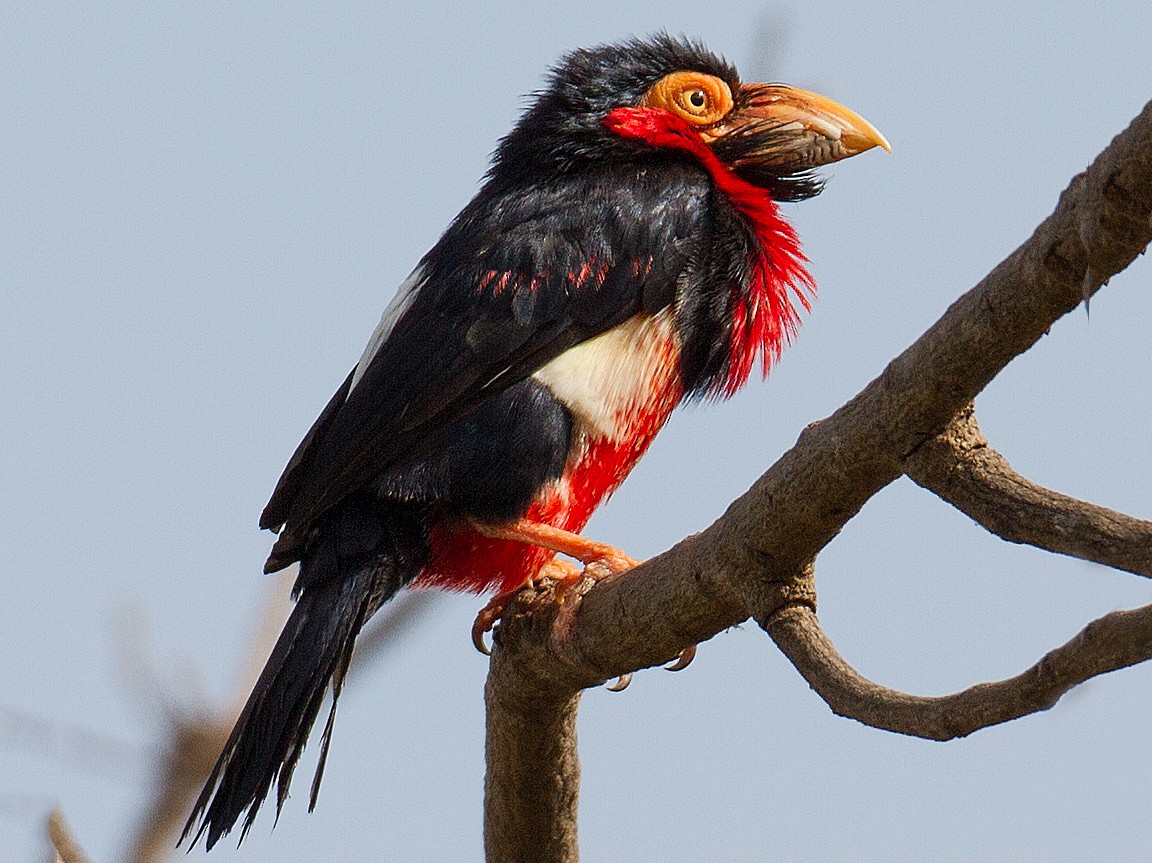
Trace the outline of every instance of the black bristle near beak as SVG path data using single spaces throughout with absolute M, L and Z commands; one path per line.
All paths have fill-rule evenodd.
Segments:
M 712 145 L 713 152 L 741 178 L 768 191 L 776 202 L 796 202 L 808 199 L 820 194 L 826 182 L 813 168 L 782 169 L 779 165 L 766 164 L 757 156 L 773 148 L 773 138 L 778 137 L 782 142 L 792 136 L 790 132 L 774 131 L 775 123 L 765 122 L 745 124 L 719 137 Z

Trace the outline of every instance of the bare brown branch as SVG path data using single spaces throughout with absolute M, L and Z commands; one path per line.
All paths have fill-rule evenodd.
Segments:
M 1045 655 L 1039 662 L 1015 677 L 993 683 L 980 684 L 954 694 L 936 697 L 917 696 L 884 687 L 861 676 L 843 659 L 822 630 L 812 609 L 798 604 L 780 610 L 766 622 L 764 629 L 834 713 L 880 729 L 941 741 L 965 736 L 977 730 L 1051 708 L 1065 692 L 1089 678 L 1152 659 L 1152 606 L 1112 613 L 1092 622 L 1070 641 Z
M 540 788 L 493 779 L 493 771 L 515 775 L 530 771 L 515 730 L 555 727 L 558 705 L 580 689 L 616 675 L 665 662 L 690 643 L 701 641 L 750 617 L 779 628 L 815 603 L 802 573 L 871 496 L 904 472 L 907 459 L 935 436 L 1015 357 L 1032 346 L 1053 324 L 1130 263 L 1152 239 L 1152 103 L 1063 193 L 1056 209 L 1017 250 L 954 304 L 945 315 L 857 396 L 828 419 L 807 428 L 798 441 L 712 526 L 621 578 L 601 583 L 584 598 L 569 656 L 562 660 L 547 652 L 551 608 L 537 611 L 537 626 L 506 625 L 494 654 L 489 683 L 489 790 L 485 797 L 488 860 L 575 858 L 516 854 L 512 829 L 503 819 L 526 817 L 528 802 L 504 799 L 503 794 L 550 794 L 555 799 L 534 798 L 531 803 L 549 811 L 571 811 L 560 784 Z M 1079 680 L 1129 661 L 1108 649 L 1122 615 L 1088 627 L 1084 650 L 1061 648 L 1039 665 L 1035 677 L 1043 678 L 1055 662 L 1081 663 Z M 526 678 L 549 697 L 505 707 Z M 516 821 L 516 829 L 545 832 L 548 825 L 541 821 Z M 516 602 L 509 613 L 513 616 L 530 604 Z
M 516 684 L 495 673 L 486 688 L 486 708 L 492 720 L 488 726 L 485 801 L 484 837 L 487 859 L 537 861 L 544 863 L 574 863 L 578 860 L 576 815 L 579 787 L 579 771 L 575 729 L 579 692 L 548 698 L 536 698 L 529 704 L 508 696 Z
M 580 693 L 579 687 L 559 686 L 535 670 L 548 665 L 548 613 L 539 613 L 554 608 L 554 595 L 549 585 L 519 596 L 515 609 L 506 612 L 502 632 L 498 632 L 485 693 L 487 720 L 484 839 L 487 860 L 574 863 L 578 858 L 577 833 L 577 809 L 579 778 L 575 725 Z M 532 637 L 519 637 L 525 628 L 534 630 Z
M 1152 523 L 1051 491 L 1028 481 L 1013 470 L 1005 458 L 987 445 L 970 406 L 953 420 L 944 432 L 920 447 L 906 462 L 908 477 L 956 507 L 992 533 L 1009 542 L 1026 544 L 1152 578 Z

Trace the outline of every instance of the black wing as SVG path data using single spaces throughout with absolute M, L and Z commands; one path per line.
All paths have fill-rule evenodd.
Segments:
M 640 167 L 592 178 L 576 177 L 547 185 L 497 189 L 489 182 L 417 267 L 418 281 L 405 307 L 353 386 L 354 372 L 335 395 L 295 452 L 261 518 L 261 527 L 286 527 L 265 569 L 272 572 L 299 558 L 306 543 L 309 524 L 336 503 L 367 485 L 414 444 L 483 401 L 529 375 L 568 348 L 620 324 L 642 310 L 654 312 L 674 301 L 678 276 L 684 271 L 709 227 L 705 222 L 707 186 L 698 170 L 669 171 L 666 167 L 650 178 Z

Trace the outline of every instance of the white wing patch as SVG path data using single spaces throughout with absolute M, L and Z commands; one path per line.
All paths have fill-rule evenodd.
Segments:
M 356 367 L 349 392 L 355 387 L 381 346 L 387 339 L 398 320 L 408 308 L 424 281 L 423 268 L 417 267 L 399 287 L 396 294 L 385 310 L 364 351 Z
M 670 308 L 655 315 L 641 314 L 594 338 L 568 349 L 535 372 L 533 378 L 547 387 L 565 406 L 590 436 L 619 441 L 628 435 L 637 416 L 651 410 L 668 409 L 669 390 L 678 385 L 678 352 Z

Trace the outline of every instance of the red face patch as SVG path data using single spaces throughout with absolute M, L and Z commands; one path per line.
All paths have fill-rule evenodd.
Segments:
M 792 297 L 807 311 L 810 306 L 809 297 L 815 292 L 815 284 L 805 267 L 806 260 L 794 229 L 780 214 L 778 206 L 766 190 L 744 180 L 720 160 L 689 123 L 667 110 L 647 107 L 620 107 L 608 113 L 602 122 L 608 129 L 624 138 L 641 141 L 654 147 L 680 150 L 692 154 L 707 171 L 717 187 L 747 219 L 759 242 L 759 252 L 750 263 L 752 278 L 746 290 L 740 290 L 736 299 L 727 376 L 717 395 L 730 396 L 745 384 L 758 355 L 765 374 L 798 329 L 799 316 Z

